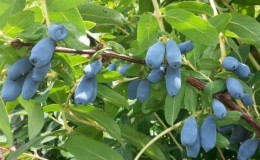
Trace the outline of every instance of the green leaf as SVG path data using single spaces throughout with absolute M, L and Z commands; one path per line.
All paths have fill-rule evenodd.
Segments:
M 61 105 L 59 104 L 51 104 L 43 107 L 43 112 L 57 112 L 61 111 Z
M 119 72 L 115 71 L 107 71 L 103 72 L 101 74 L 97 74 L 97 77 L 96 75 L 98 82 L 99 83 L 108 83 L 112 82 L 116 80 L 122 80 L 123 78 L 123 77 Z
M 103 100 L 107 100 L 109 101 L 118 107 L 129 108 L 129 105 L 126 99 L 122 96 L 108 87 L 102 84 L 99 84 L 98 87 L 98 97 L 102 98 Z
M 216 119 L 217 125 L 218 126 L 222 126 L 231 124 L 235 124 L 240 120 L 241 114 L 240 112 L 236 111 L 227 111 L 226 117 L 222 119 Z
M 193 112 L 194 114 L 198 105 L 198 95 L 196 91 L 196 89 L 195 91 L 191 85 L 188 85 L 185 90 L 184 103 L 186 109 L 193 114 Z
M 116 11 L 112 9 L 102 6 L 92 3 L 87 3 L 89 2 L 79 5 L 78 8 L 79 10 L 83 19 L 85 20 L 94 22 L 100 25 L 122 25 L 123 21 L 122 16 Z
M 20 97 L 18 100 L 22 107 L 25 108 L 26 111 L 28 115 L 28 123 L 29 139 L 32 139 L 37 136 L 40 132 L 44 124 L 44 116 L 43 111 L 41 105 L 36 103 L 35 101 L 31 100 L 28 101 L 24 100 Z
M 30 27 L 30 26 L 34 24 L 34 12 L 33 12 L 29 10 L 24 10 L 26 11 L 18 12 L 18 13 L 11 16 L 8 20 L 6 25 L 3 30 L 3 32 L 7 35 L 14 37 L 15 37 L 16 34 L 21 32 L 25 30 Z M 27 18 L 24 18 L 25 17 Z
M 156 42 L 157 42 L 158 38 L 159 26 L 157 20 L 152 14 L 153 13 L 147 13 L 143 14 L 140 19 L 138 23 L 137 32 L 137 41 L 139 49 L 144 50 L 151 46 L 152 45 Z
M 229 141 L 226 137 L 219 133 L 217 133 L 216 144 L 217 147 L 224 148 L 229 146 Z
M 213 17 L 209 19 L 208 20 L 211 25 L 215 27 L 218 31 L 219 32 L 223 32 L 221 31 L 225 30 L 226 27 L 229 23 L 232 17 L 231 14 L 228 13 L 224 13 Z
M 49 11 L 60 11 L 67 10 L 73 8 L 78 6 L 76 5 L 78 5 L 83 2 L 85 2 L 85 0 L 49 0 L 51 1 L 46 1 L 47 3 L 47 7 Z
M 195 15 L 192 13 L 184 10 L 178 9 L 172 9 L 168 11 L 167 11 L 165 16 L 165 20 L 174 28 L 178 31 L 185 35 L 188 38 L 195 42 L 197 42 L 203 44 L 212 46 L 217 44 L 218 42 L 218 33 L 216 29 L 206 21 L 200 17 Z
M 115 151 L 109 147 L 102 143 L 82 135 L 76 135 L 74 134 L 69 136 L 64 145 L 67 150 L 72 154 L 74 155 L 76 159 L 81 160 L 83 160 L 87 158 L 89 160 L 123 160 L 123 158 Z
M 109 134 L 116 139 L 121 143 L 123 143 L 121 137 L 121 132 L 119 127 L 115 121 L 103 112 L 99 111 L 96 109 L 92 107 L 88 106 L 89 107 L 83 106 L 79 107 L 77 107 L 71 110 L 74 114 L 78 115 L 85 119 L 88 118 L 95 121 L 104 127 Z
M 179 92 L 175 97 L 170 97 L 172 96 L 167 95 L 165 101 L 165 106 L 164 110 L 165 118 L 166 122 L 170 125 L 173 125 L 178 116 L 179 113 L 181 108 L 182 108 L 183 102 L 185 91 L 185 89 L 186 87 L 185 82 L 183 82 L 181 88 Z
M 200 2 L 190 1 L 186 1 L 182 2 L 172 3 L 166 7 L 165 8 L 166 10 L 175 9 L 179 9 L 188 10 L 186 11 L 192 12 L 196 14 L 205 14 L 211 16 L 213 15 L 213 11 L 211 7 L 208 4 Z
M 205 89 L 204 87 L 205 92 L 207 92 L 209 96 L 211 96 L 216 93 L 220 92 L 226 89 L 226 84 L 225 80 L 216 80 L 212 82 L 208 82 L 205 86 Z
M 7 111 L 6 111 L 4 102 L 0 96 L 0 128 L 2 132 L 3 132 L 6 137 L 7 141 L 10 147 L 11 145 L 12 147 L 13 141 L 13 135 L 11 129 L 10 123 L 8 117 Z
M 201 70 L 213 70 L 219 68 L 221 65 L 219 61 L 215 59 L 208 58 L 205 58 L 201 59 L 197 62 Z
M 237 38 L 246 43 L 250 43 L 258 46 L 259 48 L 260 44 L 260 25 L 257 21 L 250 17 L 239 13 L 234 13 L 233 12 L 231 21 L 227 27 L 227 29 L 236 34 Z
M 136 147 L 140 149 L 144 147 L 151 139 L 151 138 L 147 136 L 142 133 L 139 132 L 128 126 L 122 125 L 120 126 L 122 134 L 122 138 L 124 139 Z M 157 143 L 153 143 L 149 148 L 148 147 L 144 153 L 148 156 L 153 160 L 165 160 L 167 159 L 164 154 L 161 148 Z
M 243 0 L 232 0 L 232 3 L 234 3 L 246 5 L 260 5 L 260 0 L 245 0 L 247 1 Z
M 13 160 L 17 159 L 17 157 L 23 153 L 28 150 L 33 146 L 34 146 L 44 139 L 45 138 L 49 136 L 60 136 L 68 131 L 65 130 L 58 130 L 56 131 L 43 136 L 39 136 L 34 138 L 28 142 L 22 145 L 15 151 L 11 153 L 10 154 L 7 158 L 6 160 Z
M 25 6 L 25 2 L 27 1 L 23 0 L 1 0 L 0 3 L 0 29 L 2 29 L 8 20 L 10 16 L 14 14 L 23 10 Z

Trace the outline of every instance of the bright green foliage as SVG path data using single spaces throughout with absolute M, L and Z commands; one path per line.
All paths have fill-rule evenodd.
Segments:
M 259 0 L 213 0 L 209 1 L 165 0 L 125 0 L 119 1 L 101 0 L 0 0 L 0 132 L 1 159 L 11 160 L 44 159 L 57 160 L 61 159 L 94 160 L 159 160 L 195 158 L 200 159 L 221 159 L 223 155 L 227 159 L 260 159 L 259 145 L 260 125 L 260 64 L 259 60 L 260 46 L 260 27 Z M 192 123 L 185 121 L 192 116 Z

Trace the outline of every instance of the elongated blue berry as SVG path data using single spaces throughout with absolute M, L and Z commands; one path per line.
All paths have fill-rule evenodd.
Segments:
M 86 66 L 84 69 L 84 71 L 85 77 L 90 78 L 91 78 L 95 77 L 98 72 L 99 72 L 102 67 L 102 63 L 101 60 L 97 60 L 93 62 L 92 62 L 87 65 Z
M 233 78 L 230 78 L 226 79 L 226 86 L 229 93 L 233 98 L 238 99 L 242 98 L 243 94 L 244 96 L 243 89 L 243 88 L 241 84 L 237 79 Z
M 182 63 L 181 60 L 181 52 L 178 46 L 175 41 L 171 40 L 168 40 L 166 44 L 166 59 L 169 65 L 172 69 L 176 70 L 180 68 Z
M 48 33 L 52 40 L 53 39 L 55 41 L 60 41 L 66 38 L 68 34 L 68 33 L 67 29 L 63 26 L 58 24 L 53 24 L 49 26 L 48 29 Z
M 138 101 L 142 102 L 146 101 L 149 97 L 150 95 L 150 91 L 151 85 L 149 81 L 147 80 L 144 80 L 140 81 L 140 82 L 137 89 L 137 93 L 136 97 Z
M 35 81 L 43 81 L 51 67 L 51 63 L 48 63 L 48 64 L 39 68 L 38 67 L 34 67 L 33 70 L 32 79 Z
M 196 119 L 192 116 L 190 116 L 184 123 L 184 124 L 181 131 L 181 143 L 185 146 L 191 146 L 195 144 L 197 138 L 198 132 L 197 128 L 198 128 L 196 121 Z
M 8 79 L 4 82 L 1 92 L 1 96 L 2 98 L 5 102 L 12 101 L 18 98 L 22 90 L 23 83 L 24 81 L 24 77 L 22 76 L 20 77 L 15 80 Z
M 93 91 L 90 99 L 90 103 L 94 102 L 96 98 L 97 94 L 97 78 L 95 77 L 93 77 Z
M 53 55 L 55 47 L 55 44 L 53 40 L 49 38 L 44 38 L 38 42 L 32 49 L 31 54 L 29 59 L 30 59 L 31 64 L 32 64 L 37 67 L 41 67 L 49 63 Z
M 238 77 L 243 78 L 248 78 L 249 77 L 251 73 L 250 69 L 247 65 L 243 63 L 239 63 L 237 69 L 236 67 L 236 71 L 235 69 L 234 72 Z
M 202 124 L 200 132 L 201 145 L 202 147 L 206 152 L 214 148 L 216 144 L 216 122 L 214 118 L 210 115 L 209 116 L 208 115 Z
M 238 63 L 239 63 L 237 59 L 233 57 L 228 56 L 226 57 L 225 57 L 222 63 L 222 65 L 225 69 L 229 71 L 233 71 L 238 67 Z
M 165 51 L 165 47 L 164 43 L 160 42 L 158 42 L 156 43 L 150 47 L 149 48 L 146 55 L 145 60 L 146 65 L 151 68 L 154 69 L 160 67 L 161 63 L 162 64 L 164 57 Z
M 259 140 L 255 139 L 251 139 L 251 138 L 247 140 L 242 143 L 239 148 L 238 155 L 238 160 L 244 160 L 248 159 L 254 155 L 258 146 L 259 142 Z
M 125 64 L 127 65 L 123 65 L 119 70 L 119 73 L 124 76 L 125 76 L 126 72 L 130 66 L 130 64 Z
M 188 41 L 178 44 L 178 46 L 180 50 L 181 54 L 185 54 L 191 51 L 194 47 L 193 42 L 189 40 L 190 41 Z
M 234 127 L 234 125 L 232 124 L 228 124 L 230 125 L 225 125 L 217 128 L 217 131 L 221 133 L 225 133 L 231 131 Z
M 246 93 L 245 93 L 241 99 L 242 102 L 244 106 L 252 106 L 254 103 L 251 95 L 250 95 Z
M 179 69 L 177 70 L 175 70 L 168 66 L 166 72 L 165 79 L 166 83 L 166 87 L 167 91 L 170 96 L 176 96 L 178 93 L 181 87 L 181 74 Z
M 223 103 L 218 100 L 214 98 L 212 102 L 212 107 L 214 114 L 217 118 L 221 119 L 225 117 L 227 112 L 226 108 Z
M 128 98 L 132 100 L 135 99 L 136 99 L 137 91 L 140 81 L 139 79 L 135 79 L 137 80 L 133 80 L 128 83 L 127 92 Z
M 74 94 L 74 98 L 75 104 L 87 104 L 92 102 L 93 100 L 93 94 L 96 81 L 94 76 L 94 78 L 89 78 L 83 77 L 80 81 L 76 89 Z
M 115 63 L 112 63 L 108 65 L 107 68 L 107 69 L 111 71 L 115 71 L 117 67 Z
M 148 80 L 152 83 L 156 83 L 160 81 L 163 77 L 165 74 L 165 68 L 161 66 L 162 67 L 157 68 L 152 70 L 148 76 L 147 79 Z
M 19 78 L 19 77 L 24 75 L 33 67 L 29 60 L 29 57 L 25 57 L 25 58 L 20 59 L 13 64 L 8 70 L 7 75 L 8 79 L 13 80 L 15 80 Z
M 200 140 L 199 127 L 197 130 L 198 133 L 197 136 L 195 143 L 191 146 L 186 146 L 186 148 L 187 156 L 192 158 L 196 158 L 198 155 L 200 150 L 201 144 L 200 145 Z
M 246 135 L 247 130 L 242 126 L 240 125 L 238 125 L 234 127 L 234 130 L 233 130 L 229 140 L 230 141 L 230 145 L 233 146 L 238 144 L 244 140 Z
M 28 72 L 25 78 L 22 89 L 22 94 L 21 92 L 22 97 L 24 100 L 28 100 L 32 98 L 35 94 L 39 86 L 40 82 L 38 81 L 34 81 L 32 77 L 33 71 L 31 70 L 32 71 Z

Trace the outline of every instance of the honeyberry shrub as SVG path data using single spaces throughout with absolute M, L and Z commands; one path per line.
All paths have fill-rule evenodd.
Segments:
M 216 1 L 212 0 L 192 1 L 170 0 L 126 0 L 122 1 L 102 0 L 17 0 L 0 0 L 0 59 L 1 75 L 0 80 L 1 96 L 0 101 L 1 159 L 11 160 L 18 159 L 101 159 L 112 160 L 123 159 L 127 160 L 148 159 L 158 160 L 191 158 L 200 159 L 260 159 L 259 143 L 260 127 L 260 70 L 259 62 L 260 52 L 260 37 L 259 10 L 260 0 L 228 0 Z M 152 49 L 157 43 L 161 45 Z M 56 31 L 57 26 L 63 29 Z M 49 41 L 41 45 L 43 40 Z M 44 62 L 41 66 L 38 62 Z

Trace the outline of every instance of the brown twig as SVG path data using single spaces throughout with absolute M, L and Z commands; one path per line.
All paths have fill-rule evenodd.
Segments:
M 214 96 L 216 98 L 222 102 L 227 107 L 231 110 L 235 110 L 240 112 L 242 114 L 241 117 L 248 123 L 253 127 L 255 128 L 258 134 L 259 136 L 260 134 L 260 124 L 257 124 L 255 120 L 249 115 L 243 112 L 241 108 L 240 108 L 229 98 L 228 97 L 230 96 L 224 96 L 226 95 L 230 95 L 226 92 L 222 93 L 219 93 Z M 144 60 L 137 59 L 126 55 L 115 53 L 117 52 L 109 51 L 108 50 L 103 52 L 105 53 L 100 54 L 104 57 L 110 58 L 114 58 L 128 61 L 134 63 L 141 64 L 145 64 Z M 72 53 L 84 55 L 85 54 L 91 56 L 95 53 L 96 53 L 99 47 L 94 49 L 86 50 L 77 50 L 69 48 L 61 47 L 57 46 L 55 49 L 56 52 L 68 53 L 72 54 Z M 197 79 L 191 76 L 188 76 L 187 81 L 187 82 L 192 85 L 196 88 L 200 90 L 204 90 L 205 86 L 204 83 Z M 16 40 L 11 43 L 11 47 L 17 48 L 25 46 L 30 49 L 35 45 L 32 43 L 26 43 L 20 41 L 20 40 Z
M 242 114 L 241 117 L 248 123 L 253 127 L 255 128 L 259 136 L 260 134 L 260 124 L 257 124 L 255 120 L 249 115 L 243 112 L 243 110 L 238 106 L 230 99 L 225 96 L 228 94 L 226 91 L 223 93 L 217 93 L 214 97 L 221 101 L 223 104 L 231 110 L 235 110 L 240 112 Z M 193 77 L 189 76 L 187 80 L 187 82 L 194 86 L 195 87 L 200 90 L 204 90 L 205 85 L 201 82 Z
M 145 64 L 144 60 L 137 59 L 129 56 L 117 53 L 113 51 L 107 50 L 105 50 L 104 53 L 101 54 L 101 56 L 109 58 L 114 58 L 124 60 L 135 63 L 140 64 Z M 57 52 L 68 53 L 72 54 L 72 53 L 84 55 L 88 55 L 91 56 L 97 52 L 100 48 L 101 47 L 95 47 L 94 49 L 82 50 L 77 50 L 75 49 L 62 47 L 56 46 L 55 51 Z M 16 40 L 10 43 L 13 48 L 17 48 L 22 47 L 24 46 L 29 48 L 30 49 L 36 44 L 30 43 L 26 43 L 20 41 L 20 40 Z

